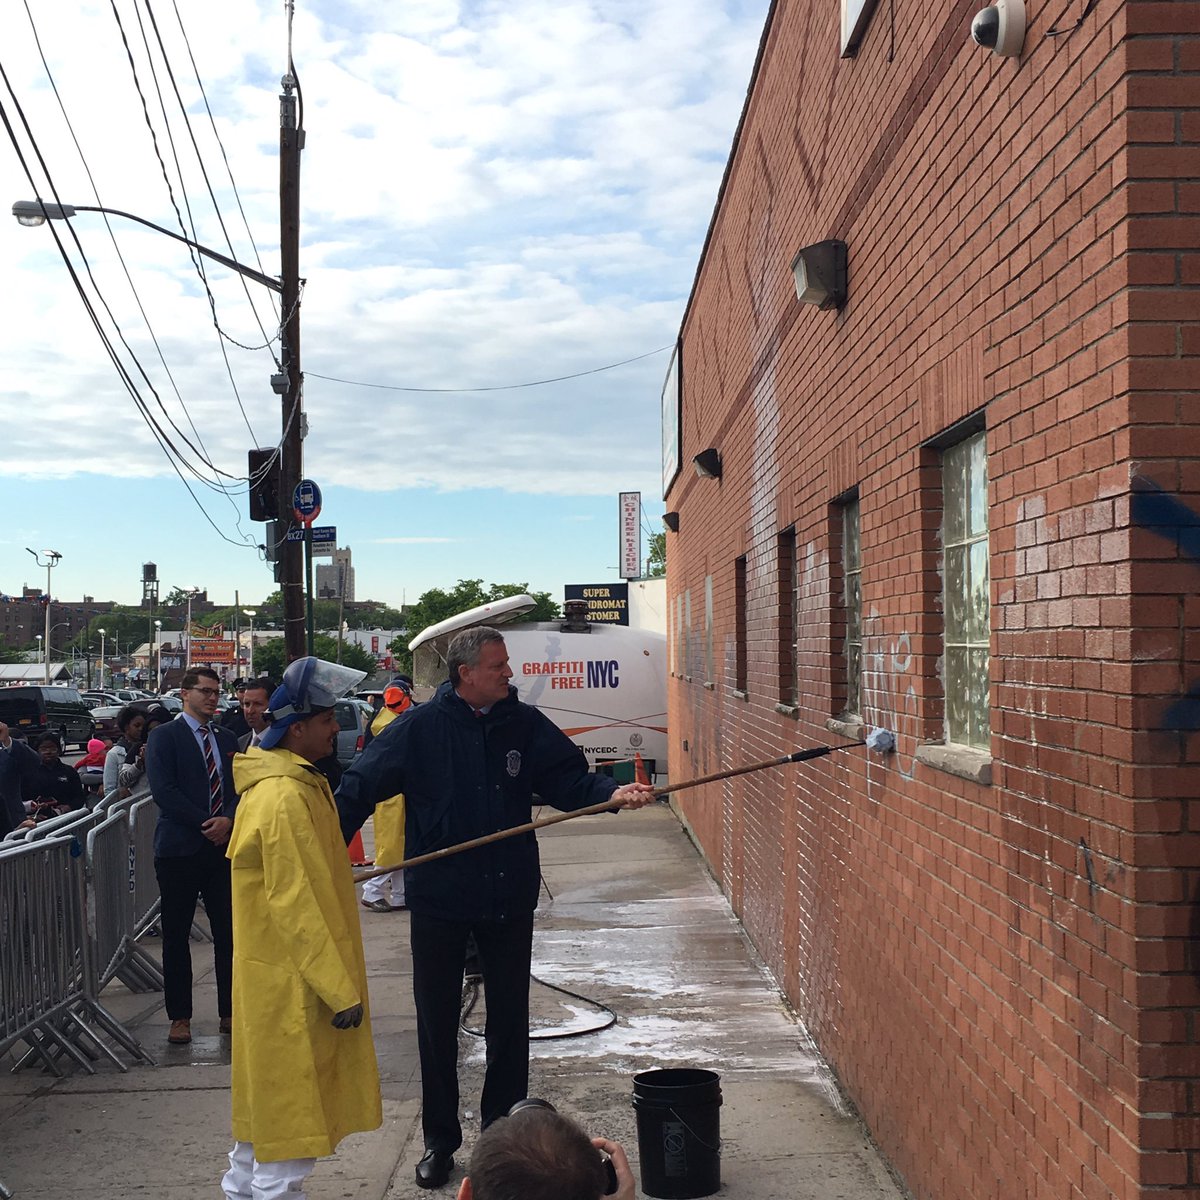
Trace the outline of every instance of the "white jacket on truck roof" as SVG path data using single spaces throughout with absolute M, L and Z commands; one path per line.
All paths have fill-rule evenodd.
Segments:
M 666 678 L 666 636 L 659 632 L 569 618 L 543 622 L 520 622 L 536 603 L 529 595 L 517 595 L 473 608 L 425 629 L 408 643 L 413 656 L 414 696 L 425 701 L 448 676 L 446 657 L 449 642 L 457 632 L 479 625 L 495 625 L 503 633 L 519 699 L 540 709 L 584 751 L 590 765 L 633 759 L 639 753 L 649 773 L 665 773 L 667 761 Z

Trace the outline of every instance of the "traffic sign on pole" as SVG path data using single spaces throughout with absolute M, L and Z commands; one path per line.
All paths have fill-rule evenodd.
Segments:
M 296 519 L 305 525 L 311 525 L 317 518 L 321 512 L 322 498 L 320 488 L 316 483 L 309 479 L 303 479 L 296 485 L 293 495 L 293 508 Z
M 325 543 L 336 542 L 337 532 L 337 526 L 314 526 L 312 530 L 312 538 L 314 546 Z M 303 529 L 293 527 L 285 534 L 288 541 L 304 541 L 305 532 Z

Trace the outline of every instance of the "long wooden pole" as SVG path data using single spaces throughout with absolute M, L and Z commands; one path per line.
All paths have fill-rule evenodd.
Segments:
M 610 800 L 575 811 L 558 813 L 411 858 L 390 866 L 378 867 L 354 873 L 354 882 L 359 883 L 399 870 L 447 857 L 561 822 L 620 808 L 625 801 Z M 655 790 L 654 795 L 658 798 L 679 791 L 766 769 L 817 758 L 838 750 L 862 746 L 866 742 L 859 741 L 840 746 L 821 746 L 692 779 Z

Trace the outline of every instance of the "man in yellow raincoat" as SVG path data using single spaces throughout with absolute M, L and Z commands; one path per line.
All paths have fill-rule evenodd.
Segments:
M 374 861 L 378 867 L 402 861 L 404 856 L 405 814 L 403 794 L 398 794 L 376 806 L 373 816 L 375 842 Z M 370 879 L 363 885 L 362 902 L 364 907 L 377 912 L 393 911 L 405 908 L 403 871 L 396 871 Z M 399 676 L 385 689 L 382 706 L 372 721 L 370 731 L 373 738 L 412 706 L 411 683 L 405 676 Z
M 303 1184 L 319 1157 L 331 1154 L 346 1134 L 378 1128 L 382 1121 L 378 1071 L 367 1011 L 367 977 L 353 881 L 329 784 L 312 763 L 330 753 L 339 728 L 333 702 L 362 679 L 364 674 L 310 657 L 292 662 L 271 699 L 268 725 L 259 746 L 235 757 L 234 774 L 242 800 L 227 853 L 231 863 L 234 923 L 232 1121 L 235 1142 L 221 1186 L 229 1200 L 303 1200 Z

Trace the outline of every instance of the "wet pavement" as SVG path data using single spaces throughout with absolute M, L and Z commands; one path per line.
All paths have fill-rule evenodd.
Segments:
M 631 1101 L 634 1073 L 665 1066 L 703 1067 L 720 1074 L 721 1195 L 734 1200 L 898 1200 L 902 1196 L 853 1115 L 843 1105 L 832 1077 L 766 975 L 691 843 L 670 810 L 658 806 L 641 812 L 581 818 L 546 831 L 541 840 L 544 879 L 533 954 L 531 1095 L 541 1095 L 591 1131 L 623 1142 L 638 1174 L 637 1134 Z M 158 1065 L 56 1079 L 34 1071 L 0 1074 L 0 1177 L 21 1200 L 118 1200 L 125 1197 L 220 1200 L 219 1178 L 229 1142 L 228 1043 L 217 1036 L 210 953 L 194 944 L 197 978 L 193 1044 L 170 1048 L 159 996 L 110 987 L 102 999 L 145 1043 Z M 307 1189 L 311 1200 L 393 1200 L 427 1195 L 412 1179 L 422 1149 L 407 913 L 362 913 L 385 1112 L 383 1129 L 347 1139 L 335 1157 L 319 1163 Z M 461 1035 L 464 1146 L 446 1196 L 453 1195 L 476 1135 L 483 1066 L 483 1040 Z M 486 1007 L 482 999 L 465 1024 L 481 1028 Z

